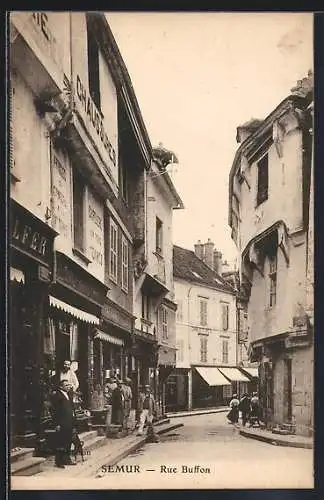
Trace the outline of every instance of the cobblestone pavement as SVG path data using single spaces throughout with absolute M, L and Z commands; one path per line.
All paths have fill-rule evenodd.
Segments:
M 227 423 L 224 412 L 217 414 L 193 416 L 185 419 L 183 427 L 161 438 L 161 442 L 157 444 L 147 444 L 120 462 L 116 466 L 108 468 L 103 467 L 98 482 L 102 488 L 230 488 L 313 488 L 313 455 L 312 450 L 276 446 L 240 436 L 237 428 Z

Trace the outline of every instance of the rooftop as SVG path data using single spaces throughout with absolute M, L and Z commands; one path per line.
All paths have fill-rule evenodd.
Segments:
M 199 285 L 208 287 L 234 294 L 235 292 L 232 286 L 228 283 L 218 274 L 197 257 L 193 251 L 174 245 L 173 248 L 173 270 L 174 278 L 178 278 Z

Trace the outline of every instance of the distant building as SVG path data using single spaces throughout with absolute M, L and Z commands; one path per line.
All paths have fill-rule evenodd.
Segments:
M 310 72 L 273 111 L 253 129 L 248 125 L 237 127 L 237 140 L 241 144 L 236 153 L 229 177 L 229 223 L 232 229 L 232 236 L 240 253 L 240 278 L 248 297 L 249 360 L 258 362 L 260 381 L 259 391 L 263 408 L 263 417 L 268 426 L 280 424 L 303 434 L 310 434 L 313 424 L 313 232 L 312 212 L 313 208 L 312 139 L 312 121 L 311 108 L 313 97 L 313 77 Z
M 237 390 L 239 381 L 250 381 L 237 367 L 237 333 L 236 310 L 236 293 L 233 287 L 224 280 L 221 275 L 214 270 L 214 256 L 216 256 L 216 268 L 220 271 L 221 261 L 221 253 L 214 250 L 214 245 L 210 240 L 204 244 L 198 242 L 195 246 L 195 252 L 176 246 L 173 249 L 174 278 L 176 299 L 178 306 L 176 328 L 177 350 L 177 358 L 176 369 L 168 379 L 167 396 L 167 404 L 169 411 L 219 405 L 227 403 L 232 394 L 233 390 Z

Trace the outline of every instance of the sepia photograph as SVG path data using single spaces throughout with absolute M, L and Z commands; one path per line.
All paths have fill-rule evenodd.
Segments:
M 115 12 L 60 11 L 10 11 L 7 18 L 7 142 L 9 199 L 8 254 L 8 357 L 9 483 L 11 490 L 314 489 L 314 159 L 313 13 L 307 12 Z

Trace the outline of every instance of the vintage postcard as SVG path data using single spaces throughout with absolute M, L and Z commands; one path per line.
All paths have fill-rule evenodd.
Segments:
M 314 99 L 313 58 L 313 13 L 130 12 L 11 11 L 8 17 L 8 151 L 10 178 L 10 263 L 8 340 L 10 348 L 10 483 L 13 490 L 58 489 L 160 489 L 313 488 L 314 379 L 313 374 L 314 277 L 313 254 L 313 121 Z

